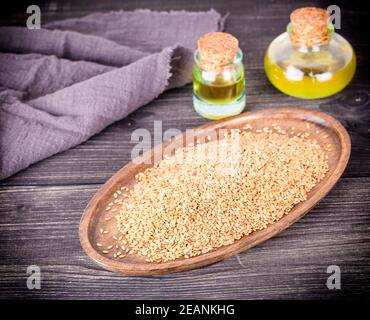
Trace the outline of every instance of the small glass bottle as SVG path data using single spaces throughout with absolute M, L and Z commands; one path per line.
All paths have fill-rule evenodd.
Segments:
M 340 91 L 349 84 L 354 75 L 356 67 L 356 57 L 353 48 L 343 37 L 335 33 L 333 25 L 329 23 L 329 13 L 323 9 L 310 7 L 294 10 L 290 17 L 292 22 L 287 26 L 287 31 L 273 40 L 266 51 L 264 63 L 266 75 L 272 84 L 279 90 L 288 95 L 305 99 L 314 99 L 330 96 Z
M 193 102 L 196 112 L 202 116 L 209 119 L 220 119 L 242 113 L 245 106 L 245 88 L 244 67 L 242 61 L 243 55 L 239 47 L 238 39 L 229 34 L 221 32 L 211 32 L 201 37 L 198 41 L 198 48 L 194 54 L 193 77 Z

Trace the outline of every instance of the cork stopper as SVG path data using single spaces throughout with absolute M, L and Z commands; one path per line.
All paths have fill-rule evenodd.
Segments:
M 239 43 L 237 39 L 230 34 L 221 32 L 211 32 L 206 34 L 199 38 L 197 43 L 198 49 L 200 56 L 200 63 L 202 68 L 206 70 L 215 70 L 213 71 L 221 70 L 225 66 L 232 63 L 237 53 L 239 47 Z
M 320 45 L 324 45 L 329 42 L 328 29 L 328 25 L 330 14 L 325 10 L 320 8 L 312 7 L 303 7 L 305 8 L 300 8 L 293 11 L 290 16 L 291 24 L 292 27 L 291 40 L 295 45 L 303 45 L 307 47 L 311 47 Z

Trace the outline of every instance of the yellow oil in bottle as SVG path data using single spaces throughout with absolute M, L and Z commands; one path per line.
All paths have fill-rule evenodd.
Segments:
M 299 98 L 310 99 L 323 98 L 334 94 L 340 91 L 345 87 L 346 87 L 353 77 L 356 67 L 356 58 L 354 52 L 351 59 L 346 65 L 337 71 L 332 72 L 323 70 L 319 68 L 307 68 L 301 69 L 303 76 L 300 80 L 288 80 L 286 71 L 276 63 L 273 63 L 268 55 L 265 56 L 265 71 L 271 83 L 278 89 L 284 93 Z M 321 77 L 320 75 L 325 75 Z
M 238 114 L 245 108 L 245 86 L 244 69 L 242 65 L 237 70 L 232 70 L 231 72 L 215 73 L 208 73 L 203 71 L 196 65 L 193 66 L 193 101 L 195 109 L 200 115 L 206 118 L 214 120 L 220 119 Z
M 315 99 L 330 96 L 340 91 L 349 84 L 353 77 L 356 69 L 356 57 L 353 49 L 350 45 L 344 38 L 337 34 L 332 35 L 330 41 L 327 45 L 310 48 L 299 48 L 292 45 L 290 41 L 288 33 L 284 33 L 272 41 L 266 52 L 264 60 L 264 66 L 267 77 L 274 86 L 285 94 L 296 97 L 306 99 Z
M 218 57 L 227 57 L 228 50 L 224 53 L 225 48 L 221 47 L 222 54 L 212 56 L 214 52 L 208 53 L 208 57 L 214 58 L 208 60 L 205 57 L 203 61 L 198 48 L 194 55 L 194 61 L 192 73 L 193 75 L 193 103 L 195 111 L 200 115 L 206 118 L 214 120 L 221 119 L 239 114 L 244 110 L 246 100 L 245 91 L 245 85 L 244 66 L 242 61 L 243 57 L 242 51 L 238 47 L 234 57 L 229 57 L 231 60 L 224 64 L 219 64 Z M 205 39 L 209 41 L 207 46 L 202 47 L 207 53 L 207 49 L 212 48 L 217 51 L 219 44 L 218 37 L 226 37 L 226 40 L 234 39 L 233 45 L 238 44 L 238 40 L 230 35 L 228 36 L 222 33 L 213 33 L 204 35 Z M 203 45 L 205 43 L 203 38 Z
M 215 80 L 211 84 L 202 82 L 196 77 L 194 77 L 193 86 L 194 94 L 202 98 L 205 102 L 220 104 L 233 102 L 238 98 L 244 93 L 244 77 L 240 77 L 236 82 L 232 81 L 225 81 L 221 76 L 217 76 Z

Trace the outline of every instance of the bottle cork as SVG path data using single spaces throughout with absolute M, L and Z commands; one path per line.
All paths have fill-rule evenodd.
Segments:
M 232 63 L 237 53 L 239 46 L 239 42 L 235 37 L 230 34 L 222 32 L 211 32 L 204 35 L 198 39 L 197 45 L 200 56 L 200 64 L 203 69 L 208 70 L 219 71 L 225 66 Z
M 329 42 L 328 29 L 328 25 L 330 14 L 325 10 L 320 8 L 312 7 L 305 7 L 294 10 L 291 14 L 290 17 L 292 29 L 292 33 L 290 34 L 291 40 L 295 45 L 302 45 L 308 47 L 323 45 L 327 44 Z

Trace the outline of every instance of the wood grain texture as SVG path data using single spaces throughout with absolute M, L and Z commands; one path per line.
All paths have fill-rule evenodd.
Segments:
M 247 110 L 284 107 L 302 107 L 329 112 L 342 122 L 351 133 L 352 155 L 344 177 L 310 214 L 275 238 L 240 255 L 201 269 L 151 278 L 140 278 L 117 275 L 99 268 L 84 253 L 78 241 L 78 224 L 84 208 L 91 197 L 110 176 L 129 161 L 132 147 L 131 134 L 136 128 L 146 128 L 153 132 L 153 120 L 163 120 L 163 129 L 176 128 L 183 130 L 205 124 L 207 120 L 200 118 L 192 109 L 191 86 L 169 91 L 123 120 L 119 121 L 81 145 L 39 163 L 0 183 L 0 298 L 116 298 L 125 299 L 176 298 L 244 299 L 289 298 L 370 298 L 370 134 L 370 87 L 369 68 L 370 42 L 363 32 L 367 29 L 368 13 L 364 8 L 366 1 L 335 2 L 342 8 L 342 28 L 339 32 L 353 44 L 358 60 L 358 68 L 354 79 L 342 93 L 329 98 L 313 101 L 301 101 L 284 95 L 273 88 L 266 79 L 262 64 L 264 51 L 271 40 L 285 29 L 290 11 L 298 6 L 311 5 L 328 6 L 330 1 L 257 1 L 234 0 L 176 1 L 151 0 L 119 1 L 112 0 L 100 1 L 75 1 L 49 1 L 41 6 L 43 22 L 85 15 L 92 12 L 125 9 L 147 8 L 157 10 L 208 10 L 211 6 L 223 14 L 230 13 L 225 26 L 226 30 L 238 37 L 246 58 Z M 25 0 L 11 14 L 5 9 L 0 12 L 0 25 L 25 25 Z M 326 288 L 326 268 L 332 264 L 340 265 L 342 272 L 342 290 L 331 291 Z M 26 267 L 32 264 L 40 266 L 42 274 L 42 290 L 28 290 L 26 286 Z
M 274 298 L 317 298 L 360 297 L 370 294 L 369 272 L 370 240 L 369 226 L 370 222 L 369 206 L 370 202 L 370 178 L 342 178 L 328 196 L 306 216 L 284 232 L 247 252 L 204 268 L 168 275 L 142 278 L 124 276 L 107 271 L 99 267 L 84 254 L 78 239 L 78 225 L 84 206 L 101 185 L 26 187 L 15 186 L 0 188 L 1 213 L 0 240 L 1 271 L 0 284 L 0 297 L 67 298 L 118 298 L 123 299 L 148 298 L 211 298 L 215 299 Z M 342 268 L 342 291 L 329 291 L 325 285 L 327 277 L 326 268 L 334 263 Z M 42 270 L 42 290 L 26 290 L 26 267 L 31 264 L 37 264 Z

